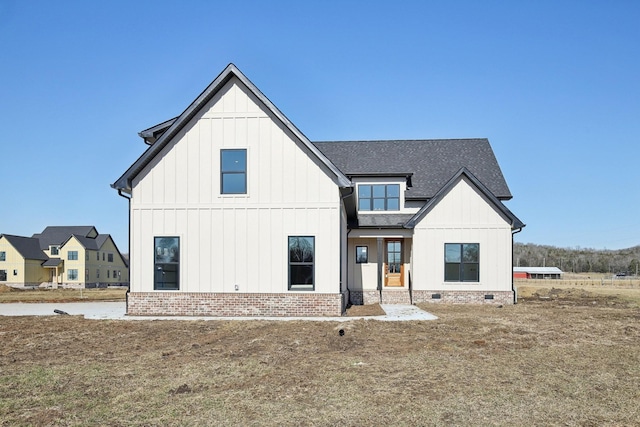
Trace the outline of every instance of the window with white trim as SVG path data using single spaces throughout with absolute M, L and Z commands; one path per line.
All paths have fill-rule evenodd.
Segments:
M 400 210 L 400 184 L 358 184 L 358 210 L 363 211 L 396 211 Z

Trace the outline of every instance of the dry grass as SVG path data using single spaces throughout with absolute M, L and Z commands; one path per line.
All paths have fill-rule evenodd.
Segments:
M 295 321 L 289 322 L 249 321 L 93 321 L 75 317 L 0 317 L 0 425 L 85 426 L 317 425 L 373 426 L 380 425 L 576 425 L 587 426 L 640 424 L 640 312 L 635 305 L 596 296 L 588 300 L 526 299 L 515 307 L 424 305 L 441 319 L 422 322 L 381 322 L 373 320 L 354 320 L 343 323 Z
M 19 289 L 0 284 L 0 303 L 27 302 L 61 302 L 92 301 L 124 301 L 127 288 L 78 289 Z

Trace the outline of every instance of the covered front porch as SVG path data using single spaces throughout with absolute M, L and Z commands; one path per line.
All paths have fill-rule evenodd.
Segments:
M 347 277 L 350 303 L 356 305 L 379 303 L 388 304 L 411 304 L 411 281 L 412 247 L 413 241 L 411 229 L 354 229 L 349 232 L 348 245 L 348 272 Z
M 43 263 L 42 267 L 49 270 L 49 282 L 52 288 L 57 288 L 62 282 L 62 276 L 64 268 L 64 261 L 59 258 L 50 258 Z

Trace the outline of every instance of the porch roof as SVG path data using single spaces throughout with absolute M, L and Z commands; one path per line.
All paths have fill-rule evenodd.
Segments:
M 49 258 L 49 259 L 42 263 L 42 267 L 48 268 L 52 268 L 57 267 L 64 262 L 63 261 L 63 260 L 59 258 Z
M 404 224 L 408 222 L 415 215 L 411 214 L 364 214 L 360 213 L 358 216 L 358 227 L 361 228 L 369 227 L 376 228 L 404 228 Z

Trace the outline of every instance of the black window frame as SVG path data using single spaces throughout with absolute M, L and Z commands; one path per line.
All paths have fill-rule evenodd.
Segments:
M 369 183 L 367 184 L 358 184 L 358 210 L 365 212 L 373 212 L 396 211 L 400 211 L 400 184 L 381 184 Z M 379 188 L 384 186 L 384 197 L 374 195 L 375 187 Z M 384 205 L 383 209 L 374 209 L 375 201 L 379 201 L 382 200 Z M 397 187 L 397 196 L 389 196 L 391 186 L 392 187 Z M 389 203 L 392 200 L 397 201 L 397 208 L 389 209 Z M 366 197 L 363 196 L 363 191 L 366 186 L 369 190 L 369 195 Z M 363 208 L 363 202 L 369 202 L 369 208 L 367 209 Z
M 288 291 L 315 291 L 315 236 L 307 236 L 288 236 L 287 244 L 288 276 Z M 311 239 L 311 255 L 309 260 L 309 253 L 299 252 L 309 248 L 301 248 L 300 240 L 308 242 Z M 311 282 L 299 283 L 292 283 L 304 274 L 304 270 L 310 268 L 311 274 L 304 275 Z M 298 252 L 291 252 L 296 250 L 296 247 Z
M 247 159 L 247 148 L 243 149 L 220 149 L 220 194 L 227 195 L 238 195 L 247 194 L 247 172 L 248 168 Z M 244 153 L 244 168 L 239 170 L 231 168 L 225 169 L 225 153 L 240 152 Z M 225 191 L 225 177 L 234 175 L 232 176 L 242 175 L 243 179 L 243 191 Z
M 444 278 L 445 282 L 469 282 L 476 283 L 480 282 L 480 273 L 479 269 L 480 263 L 480 243 L 445 243 L 444 248 Z M 454 246 L 458 246 L 457 260 L 451 260 L 449 257 L 448 247 L 454 248 Z M 473 255 L 473 252 L 465 252 L 465 249 L 472 250 L 475 246 L 475 260 L 469 260 L 469 255 Z M 455 255 L 456 253 L 452 251 L 451 253 Z
M 180 236 L 154 236 L 154 290 L 167 290 L 176 291 L 180 290 Z
M 367 264 L 368 262 L 368 246 L 366 245 L 356 245 L 355 250 L 355 260 L 356 264 Z M 364 255 L 364 261 L 361 257 L 361 255 Z M 363 249 L 364 247 L 364 251 L 358 251 Z
M 113 255 L 113 253 L 108 253 L 107 256 L 107 262 L 111 262 L 112 263 L 114 258 Z
M 1 269 L 0 272 L 0 281 L 8 281 L 7 274 L 7 270 Z
M 0 261 L 6 261 L 6 251 L 0 251 Z

